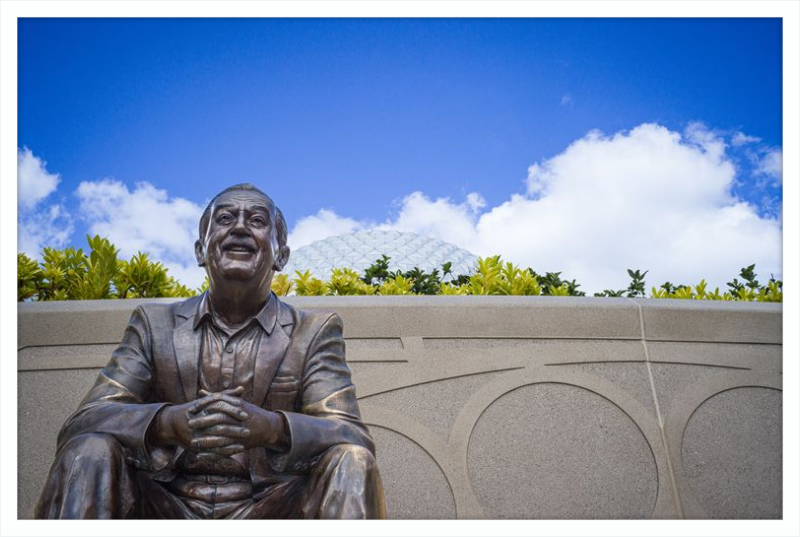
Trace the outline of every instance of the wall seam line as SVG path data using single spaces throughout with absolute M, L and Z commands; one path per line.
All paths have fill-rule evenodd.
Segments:
M 681 520 L 685 518 L 679 494 L 670 454 L 669 446 L 667 438 L 654 380 L 646 337 L 643 315 L 642 305 L 631 298 L 629 300 L 637 306 L 640 328 L 640 340 L 643 347 L 645 358 L 645 363 L 653 399 L 659 432 L 666 459 L 668 476 L 670 483 L 670 487 L 678 516 Z

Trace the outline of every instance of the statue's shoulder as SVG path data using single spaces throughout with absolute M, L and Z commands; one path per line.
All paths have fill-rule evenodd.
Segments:
M 195 315 L 199 304 L 203 297 L 203 294 L 180 301 L 174 302 L 149 302 L 141 304 L 137 308 L 148 320 L 151 324 L 163 327 L 174 324 L 176 318 L 189 318 Z
M 326 324 L 335 324 L 341 327 L 342 323 L 341 317 L 337 314 L 330 311 L 308 310 L 295 307 L 279 299 L 278 302 L 279 306 L 278 321 L 282 326 L 286 327 L 290 326 L 294 336 L 308 333 L 315 334 Z

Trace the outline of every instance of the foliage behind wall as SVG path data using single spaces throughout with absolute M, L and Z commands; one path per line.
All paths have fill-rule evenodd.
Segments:
M 479 259 L 472 274 L 451 274 L 451 263 L 444 263 L 441 270 L 426 272 L 416 268 L 405 272 L 389 270 L 389 257 L 384 255 L 361 274 L 347 267 L 334 268 L 328 280 L 316 278 L 308 272 L 296 271 L 294 275 L 276 273 L 271 288 L 278 295 L 320 296 L 365 295 L 504 295 L 585 296 L 577 282 L 562 277 L 560 272 L 540 274 L 530 268 L 522 269 L 510 262 L 504 262 L 499 255 Z M 63 249 L 44 248 L 40 263 L 18 253 L 18 301 L 33 301 L 173 297 L 191 297 L 203 292 L 208 288 L 208 279 L 198 289 L 190 289 L 171 277 L 162 263 L 150 259 L 146 253 L 139 252 L 128 260 L 118 258 L 118 251 L 106 238 L 88 237 L 89 253 L 71 247 Z M 782 302 L 782 281 L 772 278 L 763 284 L 757 280 L 754 264 L 741 269 L 738 277 L 727 283 L 727 290 L 709 290 L 704 279 L 695 285 L 664 283 L 657 287 L 651 287 L 650 298 Z M 627 269 L 631 280 L 627 289 L 608 289 L 593 295 L 597 297 L 646 297 L 646 271 Z

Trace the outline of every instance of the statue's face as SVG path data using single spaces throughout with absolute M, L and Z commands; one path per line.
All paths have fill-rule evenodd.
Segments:
M 232 191 L 224 194 L 217 199 L 212 209 L 208 227 L 203 241 L 198 243 L 196 250 L 198 262 L 205 265 L 210 278 L 215 281 L 224 280 L 252 280 L 254 285 L 268 284 L 275 269 L 276 256 L 277 244 L 272 213 L 266 200 L 256 192 L 246 191 Z

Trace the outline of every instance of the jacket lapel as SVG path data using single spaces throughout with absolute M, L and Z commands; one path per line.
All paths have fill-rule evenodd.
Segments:
M 292 321 L 291 316 L 287 315 L 286 308 L 274 294 L 273 294 L 262 322 L 265 331 L 259 344 L 254 371 L 254 377 L 252 397 L 250 402 L 263 408 L 268 390 L 283 360 L 291 342 L 290 338 Z M 260 499 L 266 492 L 266 487 L 273 483 L 280 482 L 282 478 L 276 478 L 272 469 L 267 460 L 267 450 L 259 448 L 249 449 L 250 472 L 254 493 L 254 499 Z
M 264 322 L 265 331 L 259 344 L 255 362 L 252 398 L 251 402 L 263 407 L 269 387 L 282 362 L 291 341 L 284 327 L 290 327 L 292 320 L 277 297 L 273 295 L 268 306 Z M 199 370 L 199 357 L 201 330 L 195 330 L 195 317 L 202 300 L 207 300 L 207 293 L 182 303 L 176 312 L 176 326 L 173 332 L 173 342 L 178 370 L 186 402 L 196 399 Z
M 199 356 L 199 347 L 202 330 L 195 331 L 193 322 L 199 301 L 189 300 L 184 303 L 176 313 L 176 327 L 173 332 L 173 342 L 177 364 L 184 395 L 186 402 L 196 399 L 198 382 Z M 200 295 L 202 300 L 205 295 Z
M 285 355 L 291 340 L 279 324 L 269 333 L 264 334 L 260 342 L 255 364 L 252 403 L 263 407 L 268 389 Z

